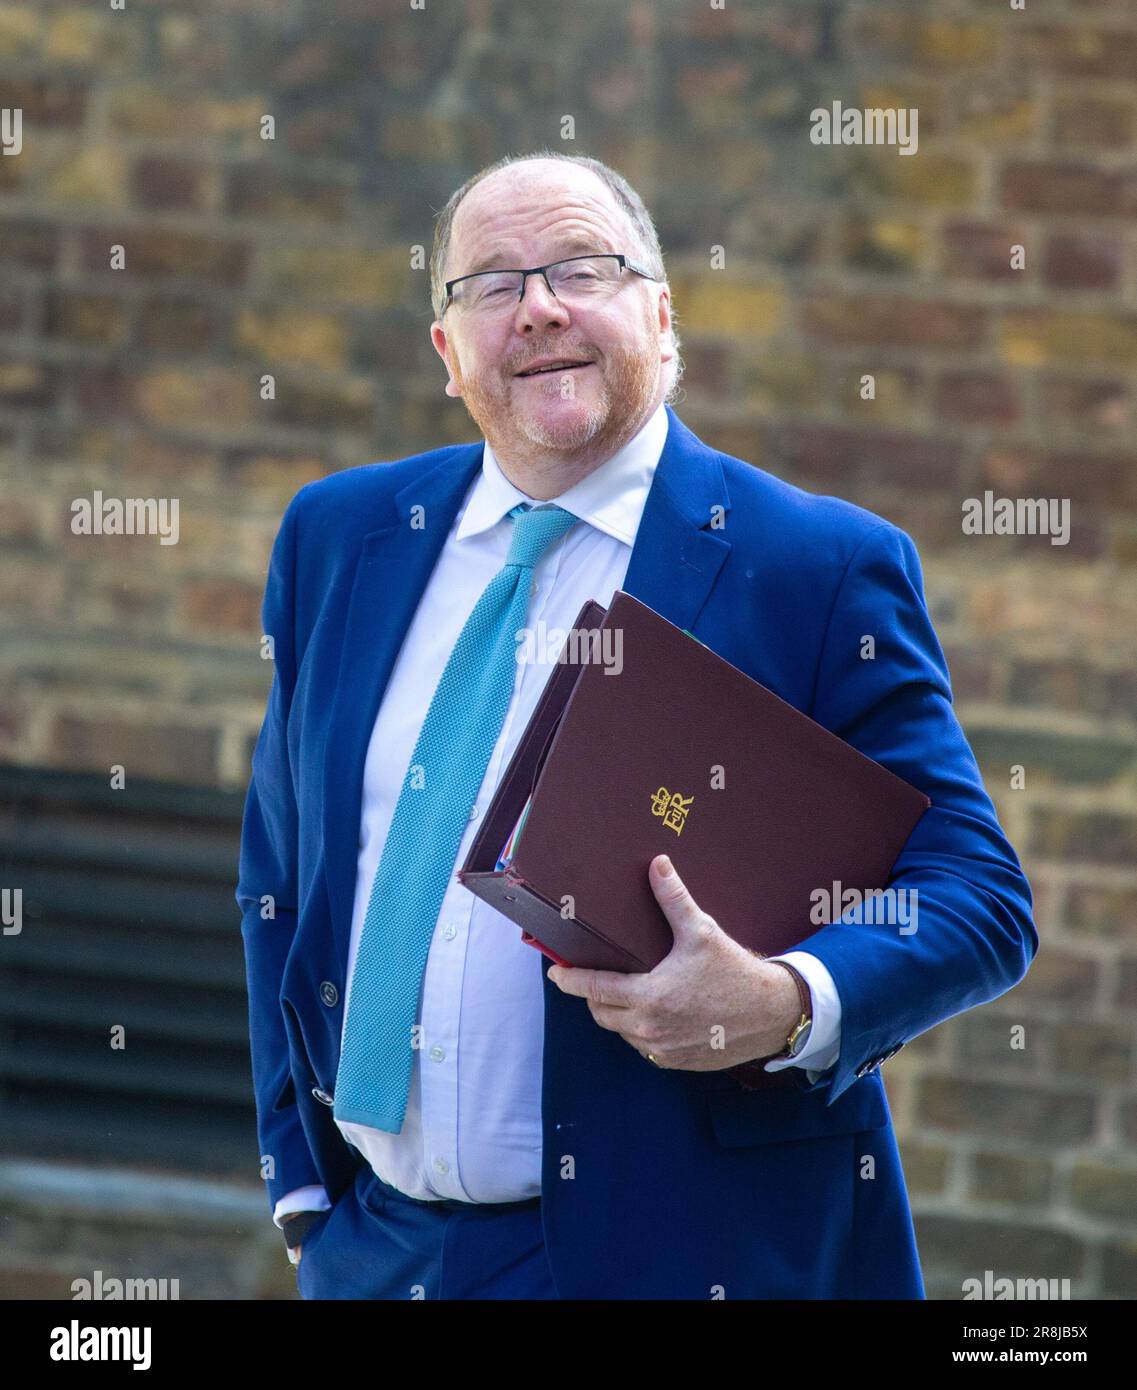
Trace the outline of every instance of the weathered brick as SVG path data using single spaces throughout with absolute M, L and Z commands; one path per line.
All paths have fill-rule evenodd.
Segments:
M 1025 1005 L 1039 1003 L 1074 1009 L 1084 1009 L 1094 1002 L 1097 991 L 1098 968 L 1094 961 L 1073 955 L 1047 944 L 1034 959 L 1025 977 L 1015 986 L 1014 997 Z
M 1137 959 L 1123 958 L 1117 963 L 1114 1002 L 1117 1006 L 1132 1013 L 1137 1010 Z
M 188 355 L 207 352 L 218 344 L 226 325 L 226 311 L 215 303 L 175 294 L 148 296 L 141 301 L 137 315 L 136 335 L 140 345 L 166 356 L 175 354 Z
M 1055 1075 L 1088 1077 L 1102 1082 L 1110 1081 L 1123 1082 L 1131 1079 L 1134 1071 L 1133 1040 L 1131 1027 L 1111 1023 L 1070 1020 L 1055 1025 L 1054 1042 Z
M 176 365 L 135 371 L 131 378 L 129 398 L 141 418 L 156 424 L 194 426 L 238 426 L 250 420 L 258 403 L 258 379 L 253 372 L 226 367 L 202 367 L 190 371 Z
M 974 201 L 978 191 L 977 167 L 970 159 L 952 155 L 920 151 L 917 158 L 900 156 L 895 148 L 862 147 L 852 161 L 852 190 L 864 194 L 935 206 L 962 206 Z
M 1040 376 L 1039 393 L 1043 415 L 1046 420 L 1074 429 L 1098 431 L 1116 431 L 1132 429 L 1134 421 L 1134 411 L 1131 387 L 1127 382 L 1116 378 L 1090 379 L 1064 376 L 1057 373 L 1045 373 Z
M 942 419 L 964 423 L 1009 424 L 1019 420 L 1021 413 L 1021 402 L 1016 384 L 1009 376 L 995 372 L 972 370 L 942 373 L 937 383 L 935 394 L 936 413 Z
M 998 328 L 1001 349 L 1007 361 L 1020 366 L 1038 366 L 1053 362 L 1082 365 L 1102 363 L 1115 370 L 1126 364 L 1137 363 L 1137 316 L 1118 313 L 1062 312 L 1044 308 L 1012 311 L 1004 316 Z
M 1137 1235 L 1104 1243 L 1102 1250 L 1102 1275 L 1105 1286 L 1112 1298 L 1137 1298 Z
M 969 740 L 984 773 L 991 781 L 1008 779 L 1011 766 L 1020 765 L 1024 768 L 1027 788 L 1031 790 L 1054 785 L 1091 785 L 1107 783 L 1137 765 L 1137 743 L 1105 737 L 1081 737 L 1032 729 L 973 728 L 969 729 Z
M 135 161 L 130 176 L 130 191 L 132 199 L 138 207 L 170 210 L 208 210 L 215 201 L 219 176 L 210 167 L 189 160 L 144 156 Z
M 945 641 L 944 650 L 949 669 L 953 693 L 956 700 L 986 700 L 992 695 L 994 688 L 994 662 L 990 653 L 978 649 L 971 643 L 956 645 Z
M 902 1145 L 902 1162 L 906 1186 L 912 1197 L 940 1195 L 944 1192 L 951 1163 L 951 1151 L 945 1146 L 905 1140 Z
M 309 222 L 336 223 L 344 220 L 349 192 L 344 185 L 288 169 L 249 164 L 233 166 L 226 171 L 225 206 L 227 213 L 240 217 L 273 218 Z
M 860 420 L 900 424 L 911 423 L 919 418 L 923 399 L 923 376 L 918 370 L 882 367 L 875 362 L 863 361 L 844 367 L 836 376 L 836 395 L 843 412 Z M 874 398 L 862 399 L 862 379 L 866 376 L 873 377 Z
M 322 383 L 312 379 L 293 376 L 278 378 L 275 400 L 259 402 L 259 408 L 265 418 L 279 424 L 316 428 L 369 431 L 373 424 L 375 405 L 375 386 L 373 382 L 359 378 L 340 377 L 335 380 Z
M 976 1200 L 1028 1206 L 1045 1206 L 1050 1199 L 1054 1174 L 1054 1163 L 1046 1158 L 1015 1154 L 978 1151 L 970 1157 L 969 1192 Z
M 1048 237 L 1044 254 L 1043 273 L 1045 281 L 1057 288 L 1083 290 L 1116 288 L 1121 281 L 1123 250 L 1120 238 L 1076 233 L 1062 233 Z
M 85 142 L 69 150 L 52 164 L 37 181 L 37 192 L 47 204 L 72 204 L 86 214 L 100 208 L 119 210 L 125 201 L 127 159 L 120 148 L 108 142 Z
M 1011 669 L 1006 695 L 1015 708 L 1032 705 L 1097 716 L 1105 716 L 1122 713 L 1128 706 L 1128 700 L 1119 705 L 1115 699 L 1110 673 L 1084 659 L 1074 657 L 1043 659 L 1025 657 L 1015 661 Z
M 130 408 L 133 382 L 129 374 L 125 373 L 120 365 L 100 362 L 83 365 L 72 370 L 73 395 L 80 410 L 89 423 L 108 420 Z
M 0 221 L 0 244 L 5 262 L 35 270 L 48 270 L 54 268 L 58 258 L 60 237 L 58 229 L 49 223 L 21 217 Z
M 6 613 L 18 613 L 22 622 L 36 621 L 55 624 L 63 616 L 66 576 L 56 556 L 42 557 L 12 552 L 0 552 L 0 605 Z
M 1079 1297 L 1076 1283 L 1085 1269 L 1085 1245 L 1077 1235 L 1064 1231 L 957 1215 L 922 1213 L 915 1220 L 917 1239 L 922 1261 L 943 1272 L 954 1272 L 961 1278 L 983 1278 L 985 1270 L 991 1269 L 996 1277 L 1007 1277 L 1072 1279 L 1072 1296 Z
M 124 445 L 120 443 L 116 454 L 125 475 L 146 478 L 154 483 L 166 486 L 173 480 L 185 488 L 215 487 L 224 475 L 220 451 L 185 440 L 139 430 L 130 434 Z
M 976 81 L 953 84 L 957 137 L 985 148 L 999 143 L 1016 144 L 1030 140 L 1042 127 L 1044 107 L 1035 90 L 1020 80 L 1005 79 L 996 85 L 991 83 L 985 70 Z M 921 138 L 923 138 L 923 114 L 921 110 Z
M 953 442 L 942 439 L 874 430 L 858 430 L 817 424 L 784 428 L 778 432 L 779 452 L 790 465 L 816 481 L 841 480 L 845 486 L 862 479 L 885 483 L 899 481 L 925 488 L 945 487 L 956 483 L 960 466 L 959 450 Z
M 53 128 L 75 128 L 82 124 L 86 110 L 88 90 L 85 84 L 80 81 L 59 76 L 38 74 L 22 76 L 6 75 L 4 83 L 3 100 L 4 106 L 22 109 L 25 125 Z
M 942 230 L 943 264 L 945 273 L 952 278 L 968 278 L 986 281 L 1016 280 L 1021 282 L 1024 272 L 1012 268 L 1012 246 L 1026 246 L 1027 240 L 1024 228 L 1013 223 L 981 222 L 970 220 L 958 220 L 947 223 Z
M 1022 59 L 1062 75 L 1076 77 L 1130 79 L 1137 68 L 1137 32 L 1112 28 L 1098 28 L 1090 24 L 1059 25 L 1041 23 L 1024 26 L 1018 42 Z
M 258 587 L 232 579 L 216 578 L 189 581 L 183 588 L 181 596 L 181 618 L 188 629 L 207 633 L 213 631 L 223 633 L 256 635 L 261 631 L 260 620 L 261 593 Z
M 23 325 L 24 319 L 24 303 L 22 297 L 16 293 L 2 293 L 0 297 L 0 332 L 18 332 Z
M 917 1089 L 918 1112 L 920 1123 L 951 1131 L 1012 1138 L 1046 1144 L 1084 1142 L 1092 1135 L 1095 1116 L 1095 1096 L 1084 1091 L 1071 1092 L 1036 1085 L 997 1083 L 955 1076 L 922 1076 Z
M 1057 147 L 1081 147 L 1107 149 L 1124 149 L 1131 145 L 1137 125 L 1137 103 L 1129 96 L 1088 94 L 1081 88 L 1074 90 L 1061 90 L 1056 93 L 1053 126 L 1053 140 Z
M 1063 929 L 1089 940 L 1125 939 L 1132 930 L 1132 924 L 1137 918 L 1137 886 L 1109 885 L 1093 883 L 1073 883 L 1067 891 L 1063 916 Z
M 1048 858 L 1103 864 L 1115 863 L 1130 866 L 1137 861 L 1137 816 L 1100 812 L 1078 813 L 1054 807 L 1037 807 L 1033 813 L 1029 852 Z
M 723 271 L 713 271 L 697 277 L 681 274 L 671 276 L 672 292 L 686 328 L 691 333 L 743 338 L 750 341 L 771 336 L 784 326 L 787 309 L 785 292 L 779 287 L 745 283 Z
M 262 146 L 259 131 L 261 117 L 272 110 L 270 99 L 253 92 L 230 95 L 189 89 L 182 83 L 162 84 L 136 81 L 116 84 L 107 97 L 107 119 L 111 130 L 132 136 L 182 138 L 190 130 L 197 138 L 225 141 L 250 150 Z
M 43 335 L 85 344 L 99 344 L 112 347 L 125 342 L 128 331 L 128 319 L 126 307 L 119 299 L 111 295 L 61 289 L 52 291 L 45 297 Z
M 980 468 L 980 486 L 1016 496 L 1066 498 L 1071 500 L 1073 516 L 1077 504 L 1127 511 L 1137 508 L 1137 471 L 1131 458 L 1106 454 L 1093 455 L 1069 453 L 1039 454 L 1022 448 L 1001 446 L 988 450 L 983 457 Z
M 28 408 L 47 408 L 56 405 L 60 392 L 60 370 L 50 363 L 6 356 L 0 359 L 0 405 Z
M 1137 175 L 1124 170 L 1101 169 L 1085 164 L 1063 163 L 1052 161 L 1021 161 L 1004 166 L 999 182 L 999 196 L 1003 206 L 1024 212 L 1069 215 L 1131 216 L 1137 209 Z
M 133 573 L 128 575 L 87 573 L 81 594 L 76 597 L 73 620 L 86 626 L 119 628 L 123 624 L 148 624 L 168 626 L 167 617 L 170 605 L 169 584 L 161 577 L 149 578 Z
M 98 74 L 116 74 L 129 71 L 144 59 L 145 39 L 141 26 L 123 26 L 108 7 L 105 13 L 69 6 L 45 18 L 42 40 L 42 60 L 54 70 L 61 68 L 94 72 Z
M 225 459 L 225 474 L 238 488 L 267 489 L 286 500 L 307 483 L 334 471 L 334 465 L 331 460 L 309 452 L 286 454 L 251 448 L 240 448 L 229 451 Z
M 1132 1226 L 1137 1223 L 1137 1169 L 1087 1159 L 1076 1163 L 1071 1173 L 1071 1200 L 1074 1208 L 1093 1216 L 1115 1219 Z
M 30 500 L 0 497 L 0 540 L 7 545 L 35 545 L 42 538 L 38 512 Z
M 178 6 L 175 12 L 159 16 L 153 32 L 155 68 L 175 73 L 182 78 L 189 77 L 214 79 L 230 70 L 233 54 L 231 31 L 219 25 L 210 12 L 189 14 L 186 7 Z M 277 74 L 283 82 L 289 74 L 283 66 Z
M 0 57 L 6 60 L 17 59 L 30 59 L 40 51 L 44 35 L 42 16 L 32 5 L 19 5 L 5 4 L 0 7 Z
M 855 51 L 867 58 L 887 59 L 892 62 L 926 67 L 935 73 L 956 70 L 970 71 L 994 59 L 998 48 L 998 27 L 989 20 L 951 17 L 933 17 L 926 14 L 907 14 L 900 10 L 876 10 L 856 12 L 851 27 L 850 36 Z
M 164 276 L 199 280 L 216 285 L 233 286 L 243 283 L 247 272 L 249 249 L 244 242 L 233 239 L 153 228 L 92 227 L 84 230 L 82 238 L 83 263 L 87 269 L 117 274 L 124 278 L 139 276 Z M 122 245 L 125 252 L 125 268 L 115 273 L 110 270 L 112 245 Z
M 25 754 L 29 744 L 28 732 L 31 711 L 24 703 L 11 700 L 0 700 L 0 751 L 9 763 L 18 761 L 21 754 Z
M 841 227 L 843 260 L 851 269 L 886 272 L 917 269 L 927 255 L 928 235 L 922 223 L 889 216 L 870 217 L 859 212 L 845 218 Z
M 264 361 L 332 368 L 343 366 L 349 330 L 342 317 L 308 310 L 295 310 L 283 304 L 263 307 L 248 306 L 239 312 L 234 323 L 234 342 L 246 357 Z
M 106 716 L 89 718 L 60 714 L 52 722 L 51 748 L 55 765 L 73 769 L 108 770 L 115 764 L 124 766 L 128 787 L 131 776 L 207 784 L 215 782 L 217 773 L 218 735 L 215 729 L 187 727 L 184 722 L 173 724 L 151 723 Z
M 836 343 L 871 343 L 946 349 L 968 349 L 977 347 L 981 342 L 985 323 L 984 311 L 979 307 L 881 295 L 845 296 L 829 294 L 807 297 L 801 305 L 801 327 L 808 336 Z
M 942 85 L 937 83 L 926 73 L 913 76 L 895 72 L 876 74 L 862 84 L 857 105 L 863 109 L 890 109 L 915 108 L 919 111 L 918 128 L 921 142 L 942 133 L 945 93 Z
M 320 246 L 304 248 L 264 246 L 257 252 L 256 281 L 261 291 L 307 299 L 347 301 L 356 305 L 389 306 L 403 299 L 415 273 L 411 271 L 409 249 L 390 248 L 370 250 L 359 247 Z
M 378 123 L 377 139 L 379 156 L 388 160 L 416 160 L 420 163 L 450 163 L 460 157 L 468 134 L 460 122 L 444 115 L 422 110 L 404 111 L 394 108 L 385 120 Z
M 994 1009 L 990 1006 L 972 1011 L 940 1026 L 954 1034 L 958 1056 L 968 1075 L 975 1066 L 1000 1068 L 1009 1080 L 1036 1076 L 1045 1072 L 1049 1024 L 1026 1016 L 1020 1000 L 1005 995 Z

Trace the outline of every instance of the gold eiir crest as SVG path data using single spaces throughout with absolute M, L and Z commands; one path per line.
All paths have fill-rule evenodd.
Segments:
M 663 818 L 664 825 L 674 830 L 677 835 L 681 833 L 690 807 L 694 799 L 692 795 L 684 799 L 679 792 L 670 793 L 662 785 L 651 797 L 652 814 Z

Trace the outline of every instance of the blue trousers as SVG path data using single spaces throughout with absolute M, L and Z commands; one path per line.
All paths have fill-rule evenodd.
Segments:
M 335 1205 L 307 1230 L 296 1272 L 299 1291 L 303 1299 L 557 1299 L 546 1250 L 539 1198 L 513 1203 L 476 1204 L 447 1200 L 424 1201 L 408 1197 L 384 1182 L 365 1163 Z

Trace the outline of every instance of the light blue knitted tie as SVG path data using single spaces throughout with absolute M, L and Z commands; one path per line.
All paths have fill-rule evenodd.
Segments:
M 348 1012 L 334 1094 L 334 1117 L 393 1133 L 402 1130 L 412 1071 L 413 1032 L 429 947 L 460 844 L 512 697 L 517 667 L 517 631 L 526 625 L 532 570 L 545 551 L 577 521 L 576 516 L 557 506 L 531 508 L 522 503 L 508 513 L 515 523 L 505 565 L 486 587 L 460 633 L 433 696 L 412 755 L 371 890 L 352 977 Z

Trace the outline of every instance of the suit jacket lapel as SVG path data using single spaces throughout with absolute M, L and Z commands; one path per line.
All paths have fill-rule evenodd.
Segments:
M 470 481 L 482 462 L 483 444 L 462 446 L 424 477 L 414 480 L 394 496 L 396 523 L 365 535 L 359 556 L 347 614 L 340 667 L 329 728 L 324 771 L 324 850 L 332 927 L 345 977 L 357 867 L 364 766 L 372 729 L 394 662 Z M 421 514 L 423 525 L 413 524 Z
M 731 547 L 723 533 L 730 504 L 719 456 L 685 427 L 668 405 L 669 429 L 637 532 L 623 588 L 680 628 L 692 629 Z

